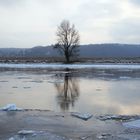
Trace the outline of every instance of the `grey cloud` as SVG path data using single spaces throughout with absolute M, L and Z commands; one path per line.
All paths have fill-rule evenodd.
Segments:
M 78 7 L 78 11 L 73 17 L 78 24 L 79 22 L 81 23 L 77 26 L 80 26 L 80 29 L 85 28 L 87 31 L 87 27 L 90 31 L 91 29 L 91 27 L 95 27 L 96 25 L 100 25 L 102 24 L 104 26 L 109 26 L 105 23 L 103 22 L 107 21 L 110 22 L 117 19 L 117 18 L 121 16 L 122 12 L 122 10 L 119 4 L 121 3 L 118 1 L 104 2 L 104 3 L 100 0 L 96 1 L 90 0 L 82 4 Z M 81 15 L 82 12 L 82 17 Z
M 55 32 L 57 28 L 61 21 L 61 20 L 66 19 L 70 20 L 70 22 L 75 24 L 76 28 L 81 32 L 81 43 L 85 44 L 89 43 L 108 42 L 112 41 L 113 42 L 127 41 L 131 43 L 136 42 L 140 43 L 139 38 L 140 26 L 139 8 L 137 8 L 135 13 L 135 6 L 130 4 L 134 2 L 136 6 L 140 1 L 138 0 L 124 0 L 122 3 L 122 0 L 76 0 L 72 0 L 68 1 L 64 0 L 0 0 L 0 42 L 0 46 L 8 46 L 13 43 L 13 46 L 21 46 L 26 47 L 24 46 L 31 47 L 35 44 L 50 44 L 55 41 Z M 131 10 L 134 13 L 130 13 Z M 135 17 L 137 19 L 132 19 Z M 26 34 L 24 38 L 24 34 Z
M 82 16 L 86 15 L 84 16 L 90 16 L 98 18 L 108 17 L 120 14 L 121 13 L 121 9 L 119 5 L 119 2 L 107 2 L 101 3 L 101 1 L 99 0 L 100 1 L 95 1 L 91 0 L 89 1 L 86 3 L 85 3 L 82 5 L 81 6 L 80 8 L 82 8 L 79 10 L 84 11 L 84 15 Z
M 139 20 L 137 19 L 127 19 L 120 21 L 113 26 L 112 27 L 110 33 L 111 37 L 112 35 L 113 40 L 118 41 L 116 42 L 131 43 L 139 43 L 140 31 L 140 18 Z

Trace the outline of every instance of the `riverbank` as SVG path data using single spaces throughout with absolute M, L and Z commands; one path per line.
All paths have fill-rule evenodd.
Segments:
M 96 57 L 90 58 L 92 57 L 87 58 L 83 58 L 79 57 L 75 59 L 73 58 L 72 57 L 71 63 L 81 64 L 84 63 L 90 63 L 97 64 L 95 63 L 103 64 L 107 63 L 108 64 L 140 64 L 140 57 Z M 37 63 L 45 63 L 43 64 L 50 63 L 66 63 L 65 59 L 62 57 L 36 57 L 38 56 L 31 57 L 27 56 L 29 57 L 8 57 L 2 56 L 4 57 L 0 57 L 0 63 L 15 63 L 13 64 L 24 63 L 22 64 L 26 63 L 27 64 L 32 63 L 36 64 Z
M 51 111 L 31 110 L 33 111 L 30 110 L 26 111 L 0 111 L 0 139 L 3 140 L 20 140 L 24 138 L 28 140 L 61 140 L 94 140 L 98 139 L 117 140 L 125 140 L 140 139 L 140 129 L 138 128 L 133 128 L 126 127 L 122 124 L 139 118 L 139 116 L 136 117 L 132 116 L 125 116 L 118 118 L 119 117 L 114 118 L 102 116 L 94 116 L 86 121 L 76 117 L 72 116 L 71 113 L 60 113 Z

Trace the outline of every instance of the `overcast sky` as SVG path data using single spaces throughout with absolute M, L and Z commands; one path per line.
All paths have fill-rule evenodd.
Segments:
M 140 43 L 140 0 L 0 0 L 0 47 L 4 48 L 7 47 L 24 47 L 24 48 L 37 46 L 38 45 L 50 45 L 55 43 L 56 39 L 56 33 L 57 27 L 63 19 L 66 19 L 73 23 L 78 30 L 80 34 L 80 40 L 81 44 L 102 43 Z

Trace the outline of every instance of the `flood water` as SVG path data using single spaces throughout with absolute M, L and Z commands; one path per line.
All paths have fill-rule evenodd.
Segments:
M 100 114 L 140 114 L 140 69 L 110 69 L 98 69 L 94 68 L 90 69 L 50 69 L 46 68 L 38 69 L 40 68 L 28 69 L 24 69 L 0 68 L 0 108 L 10 103 L 15 103 L 18 107 L 26 109 L 32 109 L 51 110 L 59 112 L 75 111 L 80 112 L 87 112 L 92 113 L 97 115 Z

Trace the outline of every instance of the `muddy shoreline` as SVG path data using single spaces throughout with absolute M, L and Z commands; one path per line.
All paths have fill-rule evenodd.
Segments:
M 65 140 L 69 139 L 74 140 L 95 140 L 102 139 L 115 140 L 119 139 L 120 140 L 135 139 L 139 140 L 140 138 L 140 129 L 138 128 L 128 128 L 123 126 L 123 122 L 128 122 L 137 119 L 139 119 L 140 115 L 136 118 L 133 116 L 126 116 L 127 119 L 119 118 L 121 119 L 106 119 L 102 120 L 98 117 L 102 117 L 100 116 L 94 116 L 94 114 L 93 113 L 93 117 L 86 121 L 76 117 L 72 116 L 70 112 L 65 113 L 49 111 L 29 110 L 30 111 L 25 110 L 27 111 L 0 111 L 0 139 L 3 140 L 7 140 L 9 139 L 18 140 L 13 138 L 18 135 L 19 130 L 20 131 L 25 130 L 29 131 L 30 130 L 38 132 L 42 132 L 47 135 L 45 135 L 30 137 L 29 140 L 32 139 L 46 139 L 46 137 L 51 134 L 51 138 L 49 136 L 47 139 L 52 140 L 52 137 L 56 136 L 56 140 L 61 138 Z M 28 136 L 26 134 L 25 138 L 28 140 Z M 101 115 L 105 117 L 108 115 Z

